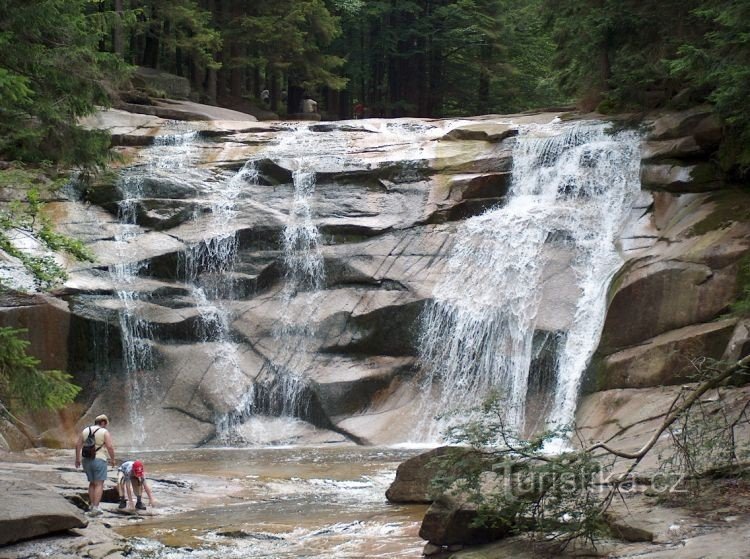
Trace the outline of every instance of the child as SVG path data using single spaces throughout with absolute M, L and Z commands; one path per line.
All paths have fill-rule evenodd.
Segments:
M 156 504 L 148 484 L 145 478 L 145 469 L 141 460 L 123 462 L 118 469 L 118 492 L 120 499 L 118 509 L 125 509 L 128 503 L 132 506 L 132 497 L 134 493 L 136 497 L 135 510 L 146 510 L 146 506 L 142 502 L 142 494 L 144 489 L 149 499 L 149 505 L 153 507 Z

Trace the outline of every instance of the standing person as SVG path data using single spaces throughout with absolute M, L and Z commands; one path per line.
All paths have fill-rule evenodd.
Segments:
M 110 433 L 107 429 L 109 419 L 103 414 L 96 417 L 93 425 L 84 429 L 79 436 L 76 443 L 76 450 L 75 467 L 78 468 L 82 466 L 89 482 L 88 492 L 90 505 L 89 516 L 97 516 L 103 513 L 100 508 L 104 482 L 107 478 L 107 460 L 113 467 L 115 463 L 115 453 Z
M 365 109 L 364 103 L 358 102 L 354 105 L 354 111 L 353 109 L 355 119 L 362 119 L 364 115 Z
M 144 489 L 149 499 L 149 505 L 153 507 L 156 504 L 145 476 L 145 471 L 143 463 L 141 460 L 123 462 L 118 469 L 118 479 L 119 509 L 126 509 L 128 502 L 132 505 L 132 494 L 134 493 L 136 498 L 135 509 L 140 510 L 146 510 L 146 506 L 142 502 L 142 496 Z

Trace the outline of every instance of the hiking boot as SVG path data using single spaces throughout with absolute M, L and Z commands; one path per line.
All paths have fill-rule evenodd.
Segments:
M 138 510 L 146 510 L 147 507 L 141 502 L 143 501 L 138 500 L 136 503 L 135 508 Z
M 99 516 L 103 514 L 100 508 L 96 507 L 92 507 L 86 514 L 90 517 L 95 517 Z
M 125 499 L 121 499 L 119 502 L 118 509 L 125 509 L 127 506 L 127 502 Z

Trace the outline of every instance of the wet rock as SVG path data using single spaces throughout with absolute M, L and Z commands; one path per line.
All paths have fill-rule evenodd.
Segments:
M 736 318 L 722 321 L 689 326 L 668 332 L 629 348 L 609 355 L 600 359 L 595 358 L 586 375 L 595 377 L 583 385 L 586 392 L 616 388 L 639 388 L 663 385 L 679 384 L 694 379 L 697 371 L 693 361 L 705 358 L 720 360 L 724 353 L 735 328 Z
M 442 139 L 445 140 L 474 140 L 492 142 L 500 142 L 505 139 L 514 136 L 518 135 L 518 129 L 510 125 L 477 122 L 479 123 L 463 124 L 458 126 L 450 130 Z
M 675 163 L 653 163 L 641 165 L 641 180 L 643 188 L 658 190 L 665 190 L 673 192 L 703 192 L 717 190 L 721 188 L 723 184 L 722 174 L 716 165 L 712 163 L 701 163 L 690 165 Z
M 0 492 L 3 496 L 3 505 L 0 509 L 0 545 L 6 545 L 13 542 L 42 536 L 75 528 L 87 527 L 87 522 L 79 510 L 58 494 L 39 485 L 25 481 L 10 479 L 0 479 Z
M 671 330 L 711 320 L 723 312 L 734 299 L 737 292 L 737 267 L 733 265 L 713 271 L 709 266 L 675 260 L 651 262 L 632 262 L 613 283 L 614 294 L 609 305 L 599 349 L 599 354 L 608 355 L 626 347 L 637 344 Z
M 439 495 L 438 490 L 432 486 L 435 477 L 440 474 L 456 474 L 460 471 L 456 466 L 457 462 L 463 459 L 479 457 L 479 453 L 470 449 L 446 446 L 437 448 L 418 455 L 400 464 L 397 469 L 395 479 L 386 492 L 386 498 L 390 501 L 396 503 L 432 503 Z
M 449 546 L 458 544 L 467 545 L 475 545 L 501 539 L 511 533 L 511 526 L 501 524 L 493 526 L 477 526 L 475 521 L 479 518 L 477 506 L 459 497 L 443 495 L 432 503 L 424 517 L 419 533 L 421 538 L 437 546 Z
M 196 202 L 186 202 L 173 200 L 153 199 L 146 199 L 138 204 L 138 215 L 137 220 L 140 225 L 158 230 L 161 230 L 173 228 L 191 219 L 198 213 L 202 211 L 206 212 L 211 210 Z

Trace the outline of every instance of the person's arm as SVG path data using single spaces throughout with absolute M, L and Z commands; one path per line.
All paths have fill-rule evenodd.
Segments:
M 81 455 L 83 443 L 83 435 L 81 431 L 78 436 L 76 443 L 75 450 L 75 467 L 78 468 L 81 466 Z
M 115 467 L 115 453 L 110 433 L 107 431 L 104 436 L 104 443 L 107 450 L 110 458 L 109 462 L 111 466 Z
M 150 486 L 145 478 L 144 478 L 142 484 L 143 482 L 143 487 L 145 492 L 148 497 L 149 501 L 149 506 L 154 507 L 152 506 L 156 506 L 156 502 L 153 496 L 151 491 Z
M 125 485 L 127 494 L 128 508 L 133 508 L 134 504 L 133 490 L 132 486 L 132 482 L 129 478 L 125 481 Z

